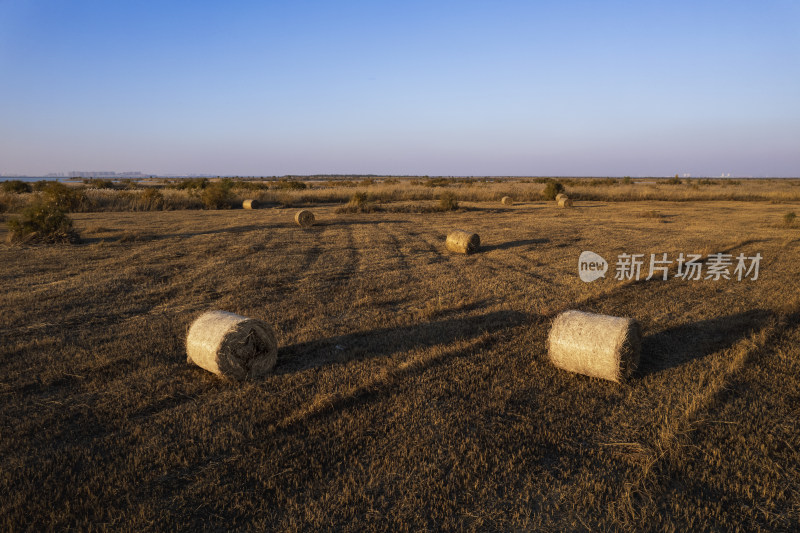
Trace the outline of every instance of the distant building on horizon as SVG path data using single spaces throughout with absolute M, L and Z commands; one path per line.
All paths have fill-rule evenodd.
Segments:
M 137 177 L 141 177 L 145 175 L 141 172 L 137 171 L 123 172 L 119 173 L 112 171 L 72 171 L 67 173 L 66 177 L 75 178 L 114 178 Z

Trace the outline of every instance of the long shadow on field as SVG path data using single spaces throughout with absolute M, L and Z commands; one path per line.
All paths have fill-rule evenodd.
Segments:
M 700 358 L 730 347 L 740 340 L 764 328 L 773 315 L 770 311 L 757 309 L 745 312 L 673 327 L 644 338 L 642 344 L 641 362 L 637 374 L 644 376 L 679 366 L 689 361 Z
M 322 221 L 315 223 L 315 226 L 342 226 L 365 225 L 391 224 L 406 223 L 411 223 L 411 220 L 385 220 L 381 219 L 371 220 L 351 220 L 336 220 Z
M 275 370 L 275 374 L 284 374 L 351 360 L 388 356 L 394 353 L 441 345 L 446 345 L 456 340 L 474 338 L 486 332 L 490 333 L 522 324 L 528 317 L 526 313 L 507 310 L 487 313 L 482 315 L 442 320 L 409 326 L 390 328 L 383 328 L 332 337 L 320 340 L 286 346 L 280 349 Z
M 501 250 L 537 244 L 546 244 L 550 242 L 550 239 L 544 238 L 538 239 L 528 239 L 524 240 L 510 241 L 505 243 L 494 245 L 483 246 L 480 248 L 484 251 Z
M 238 226 L 211 230 L 207 230 L 191 232 L 167 233 L 140 232 L 121 230 L 115 230 L 112 234 L 110 231 L 107 235 L 87 237 L 82 237 L 81 242 L 85 244 L 89 244 L 104 241 L 129 242 L 142 242 L 175 238 L 185 238 L 197 236 L 230 233 L 234 234 L 260 230 L 270 230 L 288 227 L 288 224 L 258 224 L 254 225 Z

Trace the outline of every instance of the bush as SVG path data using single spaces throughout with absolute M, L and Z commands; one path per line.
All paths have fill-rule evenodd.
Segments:
M 355 187 L 358 185 L 357 182 L 349 180 L 334 180 L 330 181 L 326 181 L 324 186 L 331 187 Z
M 272 185 L 272 188 L 282 190 L 305 190 L 308 186 L 303 182 L 293 180 L 289 180 L 283 179 L 276 182 Z
M 73 227 L 72 221 L 67 215 L 66 210 L 49 199 L 38 199 L 23 210 L 21 218 L 9 220 L 7 224 L 10 231 L 10 238 L 12 242 L 41 242 L 52 243 L 61 242 L 76 243 L 80 242 L 80 237 Z
M 85 178 L 81 181 L 86 185 L 91 188 L 102 189 L 114 189 L 115 185 L 113 181 L 109 179 Z
M 559 182 L 550 180 L 547 184 L 543 192 L 543 195 L 546 200 L 554 200 L 557 195 L 561 193 L 565 190 L 563 185 Z
M 222 180 L 206 186 L 201 195 L 201 199 L 204 205 L 208 209 L 227 209 L 232 207 L 232 195 L 231 191 L 233 184 L 232 180 L 226 178 Z
M 257 191 L 264 190 L 269 188 L 269 184 L 265 182 L 261 181 L 236 181 L 234 184 L 234 188 L 242 190 L 253 191 Z
M 627 185 L 632 183 L 632 180 L 630 176 L 625 176 L 622 181 L 623 184 Z
M 366 192 L 357 192 L 352 195 L 349 203 L 356 207 L 361 207 L 368 203 L 368 196 Z
M 677 174 L 672 178 L 666 180 L 666 183 L 672 185 L 679 185 L 683 183 L 682 181 Z
M 120 188 L 130 190 L 139 188 L 138 184 L 131 179 L 130 178 L 126 178 L 118 181 L 118 185 Z
M 343 206 L 337 208 L 336 213 L 367 213 L 381 210 L 371 202 L 368 201 L 368 196 L 366 192 L 355 192 L 352 196 L 349 202 Z
M 136 203 L 134 201 L 134 207 L 138 210 L 146 211 L 159 210 L 163 210 L 165 206 L 165 202 L 163 194 L 161 191 L 155 188 L 146 188 L 139 196 Z
M 65 185 L 62 183 L 53 181 L 46 184 L 42 189 L 46 201 L 62 209 L 67 212 L 73 212 L 86 211 L 91 209 L 91 202 L 85 194 L 83 190 Z
M 27 193 L 32 191 L 31 187 L 28 183 L 18 180 L 13 180 L 9 181 L 4 181 L 2 184 L 2 191 L 9 193 Z
M 428 187 L 445 187 L 455 182 L 456 181 L 446 178 L 427 178 L 422 184 L 423 186 Z
M 796 213 L 794 212 L 789 212 L 783 215 L 784 224 L 788 227 L 792 227 L 794 223 L 796 218 Z
M 439 206 L 440 210 L 445 211 L 451 211 L 459 209 L 459 204 L 457 198 L 455 194 L 451 192 L 443 192 L 440 196 Z
M 171 186 L 177 189 L 182 190 L 202 190 L 206 188 L 209 184 L 209 180 L 206 178 L 183 178 L 175 181 Z
M 586 183 L 591 186 L 600 186 L 617 185 L 619 182 L 614 178 L 593 178 L 589 180 Z

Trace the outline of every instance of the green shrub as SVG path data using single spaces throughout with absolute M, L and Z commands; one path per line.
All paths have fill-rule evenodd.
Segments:
M 794 212 L 789 212 L 783 215 L 784 224 L 788 227 L 792 227 L 794 223 L 796 218 L 796 213 Z
M 627 185 L 632 183 L 632 180 L 630 176 L 625 176 L 622 181 L 623 184 Z
M 440 195 L 439 202 L 439 206 L 440 210 L 445 211 L 451 211 L 459 209 L 459 204 L 457 198 L 455 194 L 451 192 L 444 192 Z
M 49 199 L 38 199 L 23 210 L 20 218 L 7 221 L 10 232 L 10 241 L 15 242 L 37 242 L 54 243 L 61 242 L 76 243 L 80 242 L 80 237 L 73 227 L 72 221 L 67 215 L 67 211 Z
M 227 209 L 232 207 L 232 195 L 231 191 L 233 184 L 232 180 L 225 178 L 225 179 L 212 183 L 204 188 L 201 194 L 201 199 L 204 205 L 208 209 Z
M 554 200 L 557 195 L 564 192 L 565 188 L 561 183 L 556 181 L 550 180 L 547 184 L 543 192 L 543 195 L 546 200 Z
M 683 183 L 682 181 L 677 174 L 672 178 L 666 180 L 666 183 L 672 185 L 679 185 Z
M 31 187 L 28 183 L 18 180 L 12 180 L 8 181 L 4 181 L 2 184 L 2 191 L 9 193 L 27 193 L 32 191 Z

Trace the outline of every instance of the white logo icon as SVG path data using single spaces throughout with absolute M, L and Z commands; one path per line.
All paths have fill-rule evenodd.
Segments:
M 596 280 L 599 278 L 604 277 L 608 269 L 608 263 L 599 255 L 590 251 L 583 251 L 579 258 L 579 276 L 581 280 L 588 283 Z

